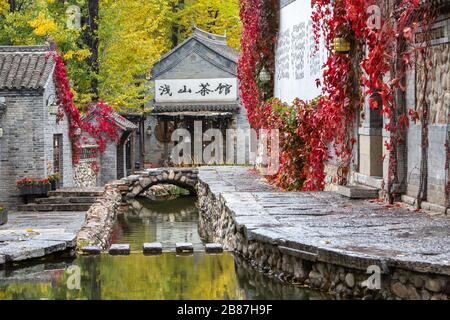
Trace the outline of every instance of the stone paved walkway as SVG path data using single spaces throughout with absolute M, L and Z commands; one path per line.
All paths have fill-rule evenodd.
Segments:
M 38 258 L 56 252 L 76 247 L 76 236 L 82 225 L 85 219 L 86 212 L 59 212 L 43 213 L 45 212 L 28 213 L 10 212 L 7 224 L 0 227 L 0 265 L 6 262 L 16 262 L 34 258 Z
M 444 216 L 435 216 L 410 210 L 405 207 L 391 208 L 383 204 L 350 200 L 332 192 L 305 193 L 299 192 L 286 193 L 277 191 L 249 169 L 244 167 L 207 167 L 199 169 L 199 179 L 209 185 L 211 191 L 218 197 L 222 197 L 229 209 L 233 211 L 237 225 L 244 228 L 249 239 L 257 239 L 275 244 L 281 247 L 290 248 L 323 261 L 363 270 L 373 263 L 386 267 L 397 267 L 414 271 L 450 275 L 450 219 Z

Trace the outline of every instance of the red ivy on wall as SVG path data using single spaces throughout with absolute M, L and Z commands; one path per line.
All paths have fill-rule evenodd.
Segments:
M 57 122 L 60 122 L 66 114 L 68 120 L 69 128 L 69 138 L 72 144 L 72 160 L 74 165 L 79 163 L 81 151 L 81 134 L 83 131 L 89 133 L 92 138 L 94 138 L 99 146 L 99 152 L 104 153 L 108 141 L 112 141 L 119 142 L 119 137 L 116 124 L 112 116 L 113 112 L 112 108 L 102 101 L 97 102 L 89 107 L 87 115 L 82 119 L 79 111 L 73 101 L 73 94 L 71 90 L 64 62 L 61 56 L 57 52 L 52 52 L 49 56 L 55 61 L 55 70 L 54 75 L 58 100 L 60 107 L 57 116 Z
M 80 152 L 80 132 L 82 125 L 80 113 L 73 101 L 73 94 L 71 90 L 64 62 L 60 54 L 53 51 L 50 55 L 55 63 L 55 68 L 54 75 L 59 105 L 59 110 L 57 116 L 57 122 L 61 121 L 66 114 L 69 126 L 69 138 L 72 144 L 72 160 L 75 165 L 79 162 Z
M 365 97 L 369 97 L 371 106 L 389 117 L 390 121 L 386 127 L 391 133 L 391 142 L 387 147 L 393 156 L 395 152 L 395 146 L 401 136 L 396 133 L 398 129 L 406 129 L 408 122 L 406 114 L 395 110 L 394 92 L 399 89 L 403 89 L 402 82 L 404 75 L 403 70 L 396 70 L 395 77 L 387 77 L 391 69 L 393 60 L 398 59 L 404 62 L 405 67 L 411 65 L 411 50 L 396 52 L 398 41 L 411 41 L 411 35 L 417 28 L 418 22 L 425 17 L 418 14 L 419 0 L 402 0 L 399 5 L 400 13 L 393 21 L 382 23 L 381 28 L 375 29 L 368 26 L 369 17 L 368 8 L 371 4 L 377 4 L 382 7 L 384 1 L 348 0 L 311 0 L 313 11 L 312 17 L 316 43 L 323 36 L 328 57 L 323 69 L 323 96 L 312 102 L 294 101 L 292 105 L 283 104 L 275 99 L 263 102 L 268 97 L 266 89 L 258 85 L 258 72 L 263 64 L 268 64 L 270 72 L 274 73 L 274 50 L 269 54 L 267 42 L 260 40 L 269 38 L 274 47 L 278 27 L 267 22 L 277 20 L 264 18 L 270 16 L 268 12 L 277 12 L 276 4 L 272 1 L 264 0 L 241 0 L 241 15 L 243 30 L 241 42 L 242 50 L 238 69 L 242 102 L 247 110 L 250 123 L 254 129 L 267 129 L 276 128 L 280 130 L 280 171 L 271 180 L 283 189 L 322 190 L 324 186 L 324 163 L 330 158 L 328 146 L 332 145 L 339 160 L 338 183 L 345 185 L 351 162 L 353 145 L 357 141 L 353 135 L 353 123 L 355 111 L 361 108 Z M 345 38 L 351 41 L 355 47 L 351 55 L 334 52 L 333 40 L 338 37 Z M 391 156 L 390 163 L 390 180 L 395 174 L 396 160 Z M 364 52 L 363 45 L 367 46 L 367 57 L 361 58 L 354 54 Z M 382 99 L 381 107 L 376 103 L 374 98 L 377 94 Z M 359 93 L 361 84 L 365 86 L 366 91 Z
M 96 142 L 99 147 L 99 152 L 102 153 L 105 151 L 106 147 L 108 141 L 114 141 L 119 145 L 119 136 L 116 124 L 114 119 L 112 116 L 114 111 L 111 107 L 102 101 L 100 101 L 94 105 L 90 107 L 84 119 L 83 124 L 83 131 L 88 132 L 90 136 L 96 139 Z

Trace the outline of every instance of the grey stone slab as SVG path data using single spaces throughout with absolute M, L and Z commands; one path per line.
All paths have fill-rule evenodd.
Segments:
M 144 243 L 143 246 L 143 252 L 144 254 L 148 254 L 157 255 L 162 253 L 162 244 L 160 243 L 156 243 L 156 242 L 154 243 Z
M 0 255 L 0 265 L 4 264 L 6 260 L 5 256 L 4 255 Z
M 194 249 L 193 244 L 191 243 L 176 243 L 176 252 L 179 253 L 193 253 Z
M 129 244 L 112 244 L 109 250 L 109 254 L 112 255 L 129 255 L 131 251 L 130 246 Z
M 207 243 L 209 244 L 205 244 L 205 252 L 208 253 L 222 253 L 223 251 L 223 246 L 221 244 L 215 243 Z
M 11 261 L 12 262 L 21 261 L 31 259 L 38 258 L 60 251 L 64 251 L 66 248 L 66 242 L 56 241 L 34 240 L 28 240 L 30 241 L 17 242 L 9 243 L 8 245 L 0 247 L 0 254 L 5 256 L 7 262 Z
M 66 247 L 69 248 L 75 248 L 76 246 L 76 238 L 77 238 L 76 234 L 70 233 L 52 234 L 48 234 L 44 233 L 36 236 L 32 239 L 40 240 L 57 241 L 63 241 L 66 243 Z
M 363 186 L 353 186 L 349 185 L 351 186 L 338 186 L 336 192 L 339 194 L 351 199 L 375 199 L 379 197 L 379 190 L 374 188 Z
M 96 255 L 100 254 L 102 250 L 99 247 L 95 246 L 85 246 L 81 248 L 81 252 L 86 255 Z

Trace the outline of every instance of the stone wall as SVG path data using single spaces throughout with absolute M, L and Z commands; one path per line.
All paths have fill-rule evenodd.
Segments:
M 105 152 L 100 155 L 100 170 L 98 180 L 99 185 L 103 186 L 109 182 L 117 179 L 117 151 L 118 145 L 114 142 L 108 142 L 106 147 Z
M 62 178 L 63 186 L 68 187 L 73 185 L 71 144 L 68 134 L 68 123 L 66 117 L 57 125 L 55 115 L 50 115 L 46 103 L 48 96 L 51 102 L 54 97 L 50 96 L 55 94 L 53 79 L 49 78 L 45 91 L 0 92 L 0 96 L 5 97 L 6 111 L 0 121 L 0 126 L 4 129 L 4 134 L 0 141 L 0 203 L 9 206 L 14 207 L 22 203 L 16 188 L 16 181 L 23 178 L 28 177 L 43 179 L 54 173 L 53 162 L 53 134 L 63 134 L 63 159 Z
M 446 171 L 446 156 L 445 147 L 448 131 L 447 126 L 450 109 L 450 43 L 436 45 L 431 47 L 430 60 L 433 66 L 429 76 L 429 83 L 427 88 L 426 98 L 430 108 L 429 142 L 428 159 L 428 202 L 442 206 L 448 206 L 445 202 L 445 187 L 447 182 Z M 408 139 L 407 182 L 407 195 L 416 198 L 420 179 L 421 145 L 421 126 L 419 122 L 416 124 L 411 124 L 408 130 L 407 141 Z M 416 82 L 408 81 L 407 102 L 411 105 L 415 105 L 417 110 L 420 111 L 420 101 L 423 93 L 424 73 L 419 64 L 415 72 Z M 412 74 L 410 78 L 414 78 Z
M 80 188 L 81 189 L 95 187 L 97 186 L 97 174 L 93 168 L 91 163 L 87 161 L 82 161 L 84 162 L 79 161 L 81 162 L 77 164 L 74 169 L 74 184 L 76 188 Z
M 275 245 L 267 239 L 252 239 L 248 237 L 244 226 L 238 226 L 234 219 L 234 213 L 227 208 L 223 199 L 210 191 L 208 186 L 200 181 L 197 186 L 198 198 L 198 204 L 200 211 L 200 224 L 199 228 L 201 236 L 209 242 L 223 243 L 225 249 L 233 251 L 247 260 L 255 267 L 266 273 L 292 283 L 307 285 L 324 292 L 331 292 L 340 298 L 371 299 L 420 299 L 447 300 L 450 296 L 450 281 L 449 277 L 413 272 L 400 269 L 390 270 L 381 274 L 381 290 L 371 290 L 362 284 L 370 277 L 365 271 L 344 267 L 334 264 L 318 261 L 316 256 L 303 251 Z
M 113 182 L 105 186 L 105 191 L 102 197 L 98 198 L 88 211 L 87 214 L 86 220 L 77 236 L 77 248 L 79 249 L 84 246 L 97 246 L 103 250 L 107 249 L 110 243 L 110 238 L 112 233 L 112 229 L 115 223 L 117 214 L 122 201 L 122 197 L 119 188 L 120 183 L 116 182 Z

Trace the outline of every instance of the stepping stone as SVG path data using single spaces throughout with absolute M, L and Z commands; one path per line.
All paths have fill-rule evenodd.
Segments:
M 210 243 L 205 245 L 205 252 L 208 253 L 221 253 L 223 252 L 223 248 L 221 244 L 215 243 Z
M 193 244 L 191 243 L 176 243 L 176 253 L 193 253 L 194 249 L 193 248 Z
M 131 251 L 130 246 L 129 244 L 112 244 L 109 250 L 109 254 L 112 255 L 129 255 Z
M 81 248 L 82 253 L 88 255 L 97 255 L 101 253 L 101 249 L 99 247 L 95 246 L 85 246 Z
M 162 244 L 160 243 L 144 243 L 143 246 L 143 253 L 145 254 L 158 255 L 162 253 Z

